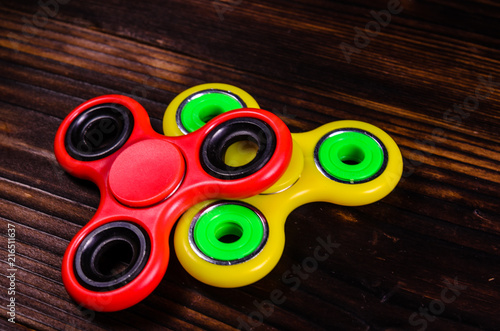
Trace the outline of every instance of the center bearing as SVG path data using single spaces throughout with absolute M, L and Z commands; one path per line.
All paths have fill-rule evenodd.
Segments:
M 179 149 L 173 144 L 163 140 L 148 139 L 138 142 L 124 150 L 116 159 L 111 167 L 108 180 L 110 189 L 114 197 L 123 204 L 132 207 L 145 207 L 156 203 L 170 196 L 180 185 L 185 173 L 185 161 Z

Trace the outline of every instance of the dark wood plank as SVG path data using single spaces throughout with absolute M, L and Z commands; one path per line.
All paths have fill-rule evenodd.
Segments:
M 270 330 L 402 330 L 496 330 L 500 324 L 500 250 L 500 39 L 497 33 L 500 7 L 495 1 L 400 1 L 403 11 L 391 15 L 390 22 L 367 41 L 355 36 L 375 19 L 372 12 L 387 10 L 390 1 L 282 1 L 163 1 L 133 2 L 72 1 L 47 8 L 50 18 L 36 20 L 42 2 L 1 0 L 0 15 L 0 251 L 1 260 L 7 262 L 7 224 L 16 225 L 16 325 L 0 318 L 1 329 L 74 330 L 133 330 L 156 329 L 189 330 L 226 330 L 251 327 Z M 52 152 L 55 133 L 63 118 L 80 103 L 95 96 L 114 93 L 132 96 L 146 107 L 154 128 L 161 133 L 161 120 L 168 102 L 186 88 L 206 82 L 222 82 L 239 86 L 254 96 L 262 107 L 279 115 L 293 132 L 308 131 L 333 120 L 354 119 L 369 122 L 388 132 L 399 144 L 405 160 L 405 174 L 393 193 L 377 203 L 359 207 L 343 207 L 318 202 L 300 207 L 289 216 L 286 226 L 287 241 L 283 256 L 273 272 L 253 285 L 234 289 L 212 288 L 188 276 L 172 252 L 168 272 L 154 293 L 138 305 L 117 313 L 94 313 L 73 302 L 63 287 L 60 270 L 63 254 L 71 238 L 94 215 L 100 196 L 94 184 L 70 177 L 59 167 Z M 312 254 L 319 238 L 330 237 L 341 246 L 305 278 L 285 279 L 292 269 Z M 443 301 L 443 289 L 457 281 L 460 294 L 435 316 L 414 315 Z M 0 294 L 2 316 L 6 316 L 9 286 L 7 263 L 0 270 Z M 277 305 L 265 306 L 275 288 L 282 291 L 287 300 Z M 463 107 L 478 91 L 482 96 L 473 112 Z M 340 45 L 351 45 L 355 51 L 347 58 Z

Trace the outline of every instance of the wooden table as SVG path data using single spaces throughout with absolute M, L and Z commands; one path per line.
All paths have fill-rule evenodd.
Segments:
M 0 1 L 0 186 L 1 270 L 0 292 L 2 316 L 0 329 L 72 330 L 179 329 L 227 330 L 232 328 L 359 330 L 497 330 L 500 325 L 500 40 L 499 35 L 500 5 L 493 1 L 292 1 L 202 0 L 182 1 Z M 67 175 L 56 162 L 53 151 L 53 138 L 63 118 L 78 104 L 106 93 L 132 96 L 148 110 L 154 130 L 160 132 L 164 109 L 177 94 L 192 86 L 210 81 L 232 84 L 249 92 L 262 107 L 280 116 L 293 132 L 304 132 L 338 119 L 364 120 L 385 130 L 397 141 L 404 158 L 404 176 L 394 191 L 379 202 L 357 208 L 317 202 L 300 207 L 289 216 L 285 229 L 287 238 L 284 254 L 272 272 L 259 282 L 242 288 L 220 289 L 200 283 L 184 271 L 172 251 L 167 274 L 154 292 L 144 301 L 122 312 L 96 313 L 80 308 L 68 295 L 61 281 L 61 259 L 70 240 L 92 217 L 99 203 L 99 192 L 93 184 Z M 312 272 L 298 275 L 294 268 L 313 254 L 318 239 L 330 236 L 340 246 Z M 15 227 L 15 294 L 9 294 L 8 235 L 8 227 Z M 15 324 L 8 322 L 7 304 L 15 297 Z M 276 288 L 284 294 L 278 303 L 270 305 L 270 295 Z M 292 284 L 284 275 L 297 278 Z

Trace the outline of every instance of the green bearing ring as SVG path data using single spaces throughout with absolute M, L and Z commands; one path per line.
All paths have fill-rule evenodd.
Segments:
M 256 209 L 249 205 L 239 202 L 226 202 L 217 203 L 209 206 L 200 212 L 194 219 L 191 225 L 190 232 L 190 240 L 191 244 L 200 257 L 212 263 L 223 265 L 230 265 L 247 261 L 259 253 L 267 240 L 268 231 L 267 224 L 264 218 Z
M 324 174 L 331 179 L 350 184 L 367 182 L 375 178 L 381 174 L 385 168 L 387 161 L 387 151 L 381 142 L 374 136 L 366 132 L 355 129 L 340 129 L 327 134 L 318 142 L 315 152 L 315 160 L 318 167 Z
M 186 133 L 193 132 L 205 125 L 209 120 L 225 112 L 232 110 L 246 107 L 246 105 L 240 97 L 230 92 L 216 89 L 209 89 L 197 92 L 191 95 L 180 104 L 177 111 L 176 116 L 177 123 L 180 129 Z

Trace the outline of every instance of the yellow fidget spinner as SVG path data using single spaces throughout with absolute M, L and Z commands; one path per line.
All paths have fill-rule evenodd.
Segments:
M 403 166 L 400 150 L 392 138 L 382 130 L 370 124 L 358 121 L 344 120 L 329 123 L 309 132 L 292 134 L 293 142 L 292 160 L 285 174 L 270 188 L 261 194 L 242 200 L 215 200 L 202 202 L 189 209 L 178 222 L 174 236 L 175 251 L 183 267 L 194 277 L 207 284 L 220 287 L 237 287 L 247 285 L 259 280 L 271 271 L 278 262 L 283 252 L 285 240 L 284 230 L 286 218 L 296 208 L 307 203 L 320 201 L 349 206 L 369 204 L 381 199 L 392 191 L 401 178 Z M 187 90 L 174 99 L 167 109 L 164 120 L 164 134 L 169 135 L 188 133 L 202 126 L 204 122 L 223 112 L 242 107 L 259 107 L 254 99 L 241 89 L 225 84 L 203 84 Z M 237 141 L 227 147 L 225 163 L 231 166 L 244 165 L 251 161 L 256 152 L 251 141 Z

